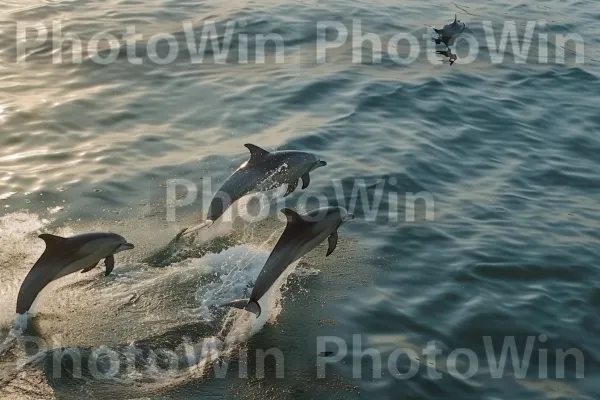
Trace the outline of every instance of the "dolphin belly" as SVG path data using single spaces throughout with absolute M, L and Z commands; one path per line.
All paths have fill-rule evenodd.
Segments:
M 59 272 L 52 280 L 60 279 L 65 276 L 79 271 L 85 269 L 91 265 L 96 264 L 105 257 L 111 253 L 105 249 L 100 249 L 93 253 L 82 258 L 77 259 L 64 266 Z
M 265 264 L 256 281 L 249 301 L 258 302 L 273 285 L 292 263 L 308 253 L 316 247 L 329 236 L 329 232 L 323 232 L 318 235 L 308 240 L 302 240 L 298 237 L 296 242 L 286 243 L 284 242 L 279 248 L 275 249 Z
M 215 221 L 223 215 L 231 206 L 235 202 L 246 195 L 253 192 L 261 191 L 260 185 L 261 183 L 259 171 L 243 171 L 237 171 L 228 179 L 224 182 L 212 198 L 207 214 L 207 220 Z

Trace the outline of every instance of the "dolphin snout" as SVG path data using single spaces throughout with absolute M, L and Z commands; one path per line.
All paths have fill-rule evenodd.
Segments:
M 353 220 L 355 218 L 354 214 L 352 214 L 348 213 L 344 218 L 344 222 Z
M 135 248 L 135 245 L 131 243 L 125 243 L 121 245 L 121 248 L 124 250 L 130 250 Z
M 316 161 L 310 168 L 309 172 L 311 172 L 320 167 L 326 166 L 327 164 L 327 162 L 320 160 L 318 161 Z

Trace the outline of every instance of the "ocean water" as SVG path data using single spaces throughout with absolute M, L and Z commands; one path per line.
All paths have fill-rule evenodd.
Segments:
M 597 399 L 600 395 L 600 288 L 600 190 L 599 5 L 594 1 L 349 1 L 287 0 L 249 1 L 8 1 L 0 5 L 0 342 L 6 340 L 0 362 L 0 398 L 15 399 L 213 399 Z M 281 190 L 268 193 L 262 204 L 241 200 L 242 217 L 268 207 L 269 217 L 219 224 L 192 243 L 172 243 L 177 231 L 200 221 L 207 205 L 202 191 L 211 192 L 249 157 L 244 143 L 253 143 L 269 150 L 290 149 L 314 152 L 329 164 L 311 173 L 311 185 L 285 198 L 285 206 L 305 210 L 325 202 L 348 207 L 357 217 L 340 228 L 337 250 L 327 258 L 325 243 L 293 265 L 268 295 L 258 321 L 245 312 L 220 310 L 217 305 L 247 293 L 283 229 Z M 102 266 L 93 272 L 68 276 L 48 287 L 37 300 L 29 327 L 20 339 L 11 340 L 16 296 L 22 280 L 45 247 L 39 233 L 67 235 L 89 231 L 111 231 L 124 235 L 137 248 L 117 255 L 114 273 L 105 278 Z M 454 48 L 458 58 L 453 65 L 425 35 L 453 20 L 455 13 L 469 28 Z M 216 63 L 217 51 L 209 46 L 204 63 L 193 62 L 187 43 L 201 44 L 203 30 L 213 22 L 222 44 L 229 26 L 235 29 L 228 56 Z M 175 179 L 198 184 L 198 201 L 176 208 L 176 221 L 168 219 L 168 182 Z M 344 27 L 350 40 L 319 59 L 319 40 L 336 38 L 318 33 L 318 23 Z M 515 23 L 519 46 L 530 46 L 529 55 L 521 59 L 510 41 L 499 63 L 493 44 L 501 45 L 504 22 Z M 398 32 L 414 35 L 420 48 L 415 61 L 404 65 L 396 61 L 389 48 L 408 58 L 408 41 L 386 46 Z M 351 42 L 359 23 L 363 35 L 374 33 L 385 46 L 381 53 Z M 112 371 L 105 370 L 106 354 L 124 358 L 133 347 L 144 354 Z M 152 60 L 169 56 L 166 39 L 149 46 L 155 34 L 170 34 L 180 49 L 164 66 Z M 111 61 L 101 65 L 97 57 L 113 57 L 107 39 L 93 46 L 95 34 L 111 33 L 121 45 Z M 75 35 L 82 42 L 81 62 L 71 62 L 76 44 L 52 45 L 62 36 Z M 257 35 L 282 37 L 283 53 L 272 40 L 257 53 Z M 59 352 L 75 351 L 84 366 L 78 375 L 76 365 Z M 132 27 L 143 37 L 127 49 L 124 38 Z M 580 48 L 572 41 L 561 47 L 560 35 L 579 35 L 584 45 Z M 248 37 L 247 63 L 242 63 L 244 36 Z M 127 51 L 134 51 L 142 63 L 132 63 Z M 425 355 L 432 345 L 439 351 L 435 358 Z M 167 369 L 169 351 L 179 357 Z M 272 350 L 262 365 L 259 354 Z M 469 63 L 469 49 L 479 54 Z M 362 49 L 360 63 L 352 59 Z M 285 362 L 276 362 L 279 350 Z

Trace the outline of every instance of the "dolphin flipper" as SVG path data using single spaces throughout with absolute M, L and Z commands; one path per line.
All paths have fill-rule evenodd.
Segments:
M 99 261 L 82 270 L 81 273 L 85 273 L 90 271 L 96 267 L 99 262 Z
M 191 234 L 192 233 L 204 228 L 208 228 L 213 225 L 214 221 L 210 220 L 207 220 L 202 223 L 198 225 L 189 228 L 185 228 L 180 231 L 175 237 L 175 241 L 177 241 L 183 237 Z
M 114 268 L 115 263 L 114 256 L 112 255 L 107 256 L 104 261 L 106 267 L 105 276 L 107 276 L 111 273 Z
M 298 181 L 297 180 L 293 182 L 288 184 L 286 191 L 286 192 L 284 195 L 284 197 L 286 197 L 290 194 L 296 189 L 298 185 Z
M 326 256 L 326 257 L 330 255 L 335 249 L 337 245 L 338 239 L 338 233 L 336 229 L 329 237 L 328 240 L 329 247 L 328 245 L 328 250 Z
M 303 183 L 302 188 L 302 189 L 306 189 L 309 186 L 310 182 L 310 176 L 308 172 L 306 172 L 301 178 Z
M 258 302 L 247 299 L 239 299 L 222 305 L 219 307 L 231 307 L 240 309 L 245 310 L 251 312 L 255 314 L 258 319 L 261 313 L 261 308 Z

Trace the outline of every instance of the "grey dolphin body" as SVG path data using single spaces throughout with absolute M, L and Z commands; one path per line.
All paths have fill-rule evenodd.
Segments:
M 453 44 L 456 39 L 465 28 L 466 24 L 461 22 L 460 20 L 457 20 L 457 16 L 455 13 L 455 20 L 451 23 L 445 25 L 442 29 L 438 29 L 434 28 L 434 31 L 440 36 L 434 40 L 437 44 L 444 43 L 448 48 L 450 44 Z
M 246 310 L 260 316 L 261 310 L 258 302 L 277 280 L 289 265 L 312 250 L 327 238 L 329 246 L 326 256 L 330 255 L 334 250 L 337 244 L 338 236 L 337 230 L 344 223 L 355 218 L 342 207 L 325 207 L 313 210 L 301 216 L 291 209 L 280 210 L 287 216 L 288 221 L 285 229 L 262 269 L 255 283 L 250 299 L 235 300 L 221 306 L 228 306 Z
M 133 249 L 134 245 L 126 241 L 122 236 L 112 233 L 85 233 L 66 238 L 48 234 L 38 235 L 47 244 L 44 252 L 28 273 L 21 286 L 18 294 L 16 312 L 24 315 L 29 309 L 40 292 L 51 282 L 67 275 L 78 271 L 87 272 L 95 267 L 104 258 L 106 267 L 105 275 L 109 275 L 114 267 L 114 254 L 123 251 Z
M 284 196 L 291 194 L 296 188 L 300 179 L 303 181 L 302 190 L 309 186 L 310 180 L 310 172 L 317 168 L 327 165 L 326 161 L 321 161 L 316 155 L 306 152 L 288 150 L 269 152 L 253 144 L 244 144 L 250 152 L 250 159 L 240 166 L 222 185 L 214 196 L 209 207 L 206 222 L 183 230 L 177 235 L 177 239 L 203 228 L 211 226 L 213 222 L 223 215 L 228 208 L 236 201 L 246 195 L 270 190 L 287 184 L 287 190 Z

